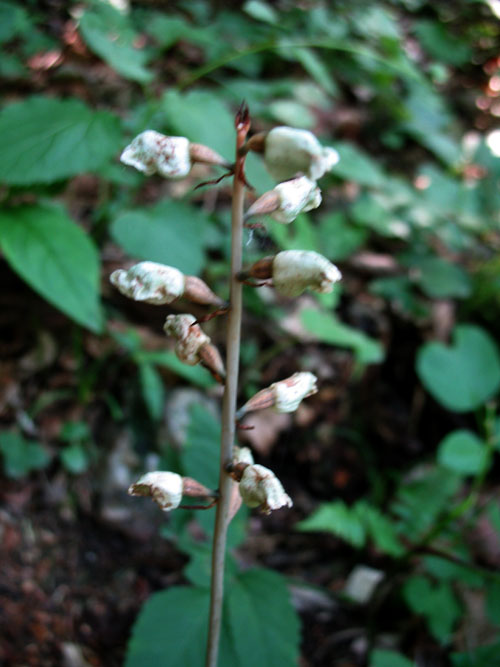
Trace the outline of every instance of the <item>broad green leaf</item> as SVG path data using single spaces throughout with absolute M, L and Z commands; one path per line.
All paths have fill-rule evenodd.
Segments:
M 311 49 L 306 47 L 293 47 L 286 50 L 304 67 L 306 71 L 328 94 L 333 95 L 337 92 L 337 88 L 332 79 L 328 68 L 323 61 L 320 56 Z
M 415 318 L 421 318 L 429 316 L 429 309 L 425 303 L 415 295 L 410 279 L 405 276 L 395 276 L 393 277 L 380 278 L 371 282 L 369 288 L 371 292 L 380 296 L 394 304 L 394 308 L 410 315 Z
M 9 185 L 26 185 L 36 183 L 49 183 L 83 172 L 96 170 L 119 151 L 121 143 L 120 125 L 117 118 L 106 112 L 94 112 L 76 99 L 59 100 L 45 97 L 33 97 L 26 100 L 9 105 L 0 112 L 0 133 L 2 137 L 2 150 L 0 156 L 0 180 Z
M 384 185 L 386 177 L 376 162 L 352 144 L 341 142 L 337 142 L 334 147 L 338 152 L 340 156 L 340 160 L 331 170 L 332 173 L 343 179 L 353 181 L 367 186 L 380 187 Z
M 366 538 L 366 534 L 364 525 L 355 510 L 347 507 L 343 501 L 336 501 L 328 503 L 323 503 L 319 507 L 311 516 L 295 525 L 298 530 L 312 532 L 321 531 L 330 532 L 345 540 L 355 547 L 359 548 L 365 545 Z
M 270 667 L 294 665 L 298 664 L 299 652 L 300 630 L 297 615 L 290 602 L 290 597 L 284 578 L 274 572 L 264 569 L 251 569 L 238 576 L 228 588 L 224 605 L 225 621 L 221 647 L 223 656 L 229 644 L 234 652 L 236 660 L 232 663 L 222 660 L 221 664 L 228 667 L 232 664 L 236 667 Z
M 14 431 L 5 431 L 0 434 L 0 452 L 3 456 L 3 466 L 7 476 L 16 479 L 23 477 L 30 473 L 31 471 L 41 469 L 47 466 L 50 461 L 50 456 L 40 443 L 25 440 L 22 435 Z
M 63 440 L 70 443 L 75 442 L 79 442 L 91 439 L 91 434 L 90 429 L 87 423 L 82 421 L 69 421 L 65 422 L 61 430 L 60 437 Z
M 316 251 L 319 246 L 317 231 L 316 227 L 312 224 L 311 220 L 307 214 L 300 214 L 293 223 L 289 225 L 270 223 L 269 228 L 269 233 L 278 246 L 284 250 L 312 250 Z
M 57 207 L 41 206 L 22 206 L 0 211 L 0 245 L 7 260 L 14 270 L 34 289 L 51 303 L 77 322 L 96 332 L 100 332 L 102 328 L 102 315 L 99 300 L 99 260 L 97 251 L 91 239 Z
M 163 414 L 165 399 L 165 391 L 161 376 L 151 363 L 141 363 L 139 366 L 139 375 L 142 394 L 145 403 L 151 418 L 156 421 L 160 420 Z
M 60 452 L 59 456 L 65 469 L 74 474 L 79 474 L 86 471 L 90 463 L 89 455 L 83 445 L 76 442 L 66 447 Z
M 209 592 L 207 588 L 185 587 L 173 587 L 167 590 L 152 595 L 143 606 L 132 629 L 132 634 L 128 644 L 125 662 L 125 667 L 144 667 L 148 665 L 160 667 L 202 667 L 204 663 L 204 655 L 207 633 L 209 605 Z
M 487 332 L 481 328 L 473 325 L 460 325 L 455 328 L 452 345 L 447 346 L 439 342 L 426 343 L 418 352 L 416 369 L 421 381 L 434 398 L 450 411 L 465 412 L 476 409 L 495 394 L 500 385 L 500 359 L 496 345 Z
M 455 581 L 473 587 L 480 587 L 484 585 L 484 580 L 481 574 L 474 569 L 475 565 L 471 563 L 470 567 L 452 562 L 449 560 L 435 556 L 426 556 L 422 559 L 426 572 L 434 578 L 445 581 Z
M 438 641 L 445 642 L 450 638 L 454 625 L 462 613 L 451 586 L 447 583 L 441 582 L 432 587 L 427 577 L 417 575 L 408 579 L 403 586 L 403 596 L 409 606 L 415 613 L 423 615 L 426 619 L 431 633 Z
M 113 238 L 123 249 L 133 257 L 171 265 L 187 274 L 198 274 L 202 269 L 204 262 L 203 241 L 205 225 L 211 224 L 209 218 L 200 210 L 183 202 L 170 200 L 161 202 L 151 207 L 127 211 L 119 215 L 112 223 L 110 232 Z
M 181 461 L 184 474 L 197 480 L 210 488 L 217 488 L 219 473 L 219 459 L 220 425 L 213 415 L 200 405 L 194 404 L 190 410 L 190 421 L 187 434 L 187 438 L 181 450 Z
M 441 258 L 437 257 L 422 257 L 410 256 L 403 259 L 403 263 L 410 267 L 412 280 L 420 286 L 427 296 L 434 298 L 466 298 L 471 295 L 472 288 L 471 281 L 467 273 L 459 266 Z
M 460 474 L 471 475 L 475 475 L 483 470 L 487 461 L 487 451 L 484 442 L 474 433 L 465 429 L 461 429 L 448 434 L 439 445 L 437 455 L 437 459 L 440 464 Z
M 307 106 L 299 102 L 292 100 L 278 100 L 271 103 L 268 108 L 269 112 L 277 122 L 290 126 L 299 128 L 310 129 L 314 127 L 316 120 L 314 115 Z
M 143 83 L 149 83 L 153 78 L 153 74 L 145 67 L 148 57 L 146 52 L 134 46 L 137 35 L 130 24 L 127 16 L 120 12 L 109 4 L 101 2 L 84 12 L 80 20 L 79 28 L 83 38 L 91 50 L 99 56 L 120 74 L 126 78 Z
M 193 366 L 188 365 L 183 362 L 171 351 L 158 351 L 154 352 L 140 351 L 133 356 L 138 363 L 150 363 L 165 367 L 180 376 L 186 379 L 191 383 L 200 387 L 206 388 L 212 386 L 216 383 L 208 371 L 199 365 Z
M 273 571 L 253 569 L 238 576 L 225 589 L 220 645 L 219 667 L 267 667 L 295 665 L 299 659 L 298 648 L 300 638 L 298 618 L 291 604 L 284 579 Z M 205 650 L 208 624 L 209 590 L 205 587 L 175 587 L 152 595 L 143 607 L 133 628 L 124 667 L 143 667 L 150 664 L 159 667 L 202 667 L 205 662 Z
M 322 342 L 348 348 L 354 350 L 358 362 L 363 364 L 378 363 L 382 361 L 384 357 L 384 352 L 380 343 L 367 336 L 362 332 L 352 328 L 342 323 L 329 313 L 322 312 L 310 309 L 304 309 L 301 314 L 301 319 L 304 326 L 308 331 L 312 333 Z
M 405 551 L 399 540 L 394 523 L 385 515 L 375 507 L 363 501 L 358 501 L 354 507 L 354 511 L 365 528 L 368 535 L 373 541 L 378 549 L 384 553 L 396 557 L 403 555 Z
M 410 660 L 401 654 L 394 651 L 382 649 L 376 649 L 371 653 L 369 667 L 414 667 L 414 662 Z

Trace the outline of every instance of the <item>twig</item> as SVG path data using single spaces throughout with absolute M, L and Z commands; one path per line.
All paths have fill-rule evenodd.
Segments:
M 242 306 L 242 286 L 235 276 L 242 268 L 243 211 L 245 187 L 244 166 L 244 157 L 238 157 L 239 148 L 244 144 L 250 125 L 247 107 L 243 104 L 236 117 L 236 153 L 237 157 L 233 182 L 232 211 L 231 268 L 230 308 L 227 327 L 226 362 L 227 374 L 223 399 L 219 491 L 219 501 L 217 505 L 213 543 L 210 612 L 206 659 L 206 667 L 216 667 L 217 663 L 223 600 L 224 570 L 229 506 L 233 481 L 226 471 L 226 466 L 231 463 L 235 432 L 235 420 L 239 365 Z

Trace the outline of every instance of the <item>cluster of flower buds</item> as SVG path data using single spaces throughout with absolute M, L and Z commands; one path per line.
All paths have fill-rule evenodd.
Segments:
M 113 272 L 110 277 L 111 283 L 124 295 L 134 300 L 156 305 L 169 304 L 182 297 L 199 304 L 207 305 L 222 306 L 224 302 L 198 277 L 185 275 L 176 268 L 149 261 L 143 261 L 126 270 L 119 269 Z
M 210 337 L 203 332 L 201 328 L 196 322 L 195 317 L 189 314 L 180 314 L 176 315 L 169 315 L 166 319 L 164 326 L 164 330 L 166 334 L 176 339 L 175 353 L 180 360 L 189 365 L 195 365 L 200 363 L 209 370 L 217 381 L 223 383 L 225 378 L 225 368 L 221 357 L 216 347 L 212 345 Z
M 339 160 L 338 152 L 332 148 L 322 146 L 314 135 L 309 131 L 283 126 L 274 128 L 268 132 L 255 135 L 249 140 L 244 148 L 245 152 L 252 151 L 262 154 L 266 168 L 273 178 L 278 181 L 285 181 L 292 178 L 298 173 L 302 173 L 314 182 L 330 170 Z
M 181 179 L 188 175 L 194 163 L 199 163 L 220 166 L 230 170 L 233 166 L 215 151 L 201 144 L 191 143 L 187 138 L 167 136 L 152 130 L 146 130 L 137 136 L 122 152 L 120 159 L 123 163 L 133 167 L 147 175 L 151 175 L 157 173 L 166 178 L 173 179 Z
M 165 471 L 153 471 L 145 474 L 135 483 L 130 486 L 128 492 L 130 495 L 151 497 L 159 506 L 162 510 L 168 512 L 180 506 L 183 495 L 191 497 L 213 500 L 217 499 L 217 493 L 209 489 L 190 477 L 183 477 L 176 473 Z
M 237 411 L 236 415 L 237 421 L 250 412 L 272 407 L 276 411 L 282 413 L 294 412 L 298 407 L 302 400 L 317 393 L 317 378 L 313 373 L 307 372 L 297 372 L 288 378 L 274 383 L 268 387 L 258 392 L 250 399 Z
M 298 176 L 284 182 L 280 183 L 271 190 L 260 197 L 252 204 L 245 214 L 245 222 L 256 215 L 268 214 L 277 222 L 288 224 L 294 221 L 299 214 L 317 208 L 321 203 L 322 199 L 320 190 L 316 183 L 305 176 Z
M 274 256 L 268 256 L 256 262 L 248 269 L 237 274 L 238 279 L 249 284 L 248 280 L 252 278 L 263 281 L 271 281 L 274 288 L 280 293 L 286 296 L 293 297 L 298 296 L 308 288 L 319 293 L 328 293 L 332 291 L 334 283 L 341 279 L 341 274 L 337 267 L 317 252 L 300 250 L 289 250 L 281 252 Z

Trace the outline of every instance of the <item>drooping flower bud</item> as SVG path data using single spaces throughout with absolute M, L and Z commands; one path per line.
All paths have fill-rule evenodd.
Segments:
M 317 379 L 315 375 L 309 372 L 297 372 L 288 378 L 274 383 L 268 387 L 258 392 L 237 411 L 236 416 L 238 420 L 248 413 L 257 410 L 273 407 L 276 411 L 281 413 L 294 412 L 303 399 L 317 393 Z
M 341 274 L 337 267 L 320 254 L 314 251 L 289 250 L 278 253 L 274 258 L 272 278 L 275 289 L 283 295 L 291 297 L 297 296 L 308 288 L 319 293 L 328 293 L 332 291 L 334 283 L 341 279 Z
M 290 223 L 301 213 L 317 208 L 322 202 L 321 192 L 316 183 L 305 176 L 299 176 L 279 184 L 272 190 L 259 197 L 249 208 L 245 215 L 245 220 L 257 215 L 268 214 L 278 222 L 286 224 Z
M 239 280 L 246 281 L 250 278 L 261 280 L 271 280 L 275 289 L 283 295 L 291 297 L 297 296 L 308 288 L 319 293 L 328 293 L 332 291 L 334 283 L 341 279 L 341 274 L 337 267 L 323 256 L 313 251 L 291 250 L 281 252 L 276 255 L 263 258 L 255 263 L 247 270 L 239 272 L 237 276 Z
M 174 337 L 177 341 L 175 348 L 175 353 L 180 360 L 189 365 L 195 365 L 200 363 L 210 371 L 217 381 L 222 382 L 225 377 L 225 371 L 223 363 L 218 350 L 211 344 L 210 339 L 201 329 L 193 315 L 187 314 L 180 314 L 178 315 L 169 315 L 166 319 L 164 326 L 166 334 Z
M 113 272 L 110 277 L 110 281 L 124 295 L 135 300 L 156 305 L 169 304 L 183 296 L 196 303 L 221 306 L 222 302 L 202 280 L 194 276 L 186 276 L 176 268 L 154 262 L 144 261 L 133 266 L 128 270 L 119 269 Z
M 166 136 L 153 130 L 146 130 L 137 136 L 123 151 L 120 158 L 122 162 L 139 170 L 147 175 L 158 173 L 165 178 L 178 179 L 186 177 L 189 173 L 194 162 L 217 165 L 230 168 L 230 164 L 225 159 L 210 148 L 197 144 L 191 144 L 187 138 Z
M 292 507 L 293 503 L 291 499 L 286 493 L 281 483 L 271 470 L 259 464 L 240 464 L 237 471 L 234 476 L 239 477 L 239 489 L 241 497 L 246 505 L 253 508 L 258 507 L 262 513 L 267 514 L 282 507 Z
M 334 166 L 339 160 L 339 155 L 335 149 L 327 147 L 322 147 L 316 137 L 309 131 L 283 126 L 272 129 L 267 135 L 264 144 L 264 161 L 267 169 L 272 177 L 279 181 L 283 181 L 291 178 L 300 172 L 304 174 L 309 178 L 314 181 L 320 178 Z
M 179 476 L 179 474 L 167 471 L 155 471 L 144 474 L 136 483 L 131 485 L 128 491 L 129 495 L 151 497 L 158 504 L 163 511 L 170 511 L 180 506 L 183 494 L 192 497 L 213 499 L 217 497 L 217 493 L 209 489 L 192 478 Z
M 178 474 L 171 472 L 156 471 L 147 473 L 141 477 L 138 481 L 130 486 L 128 493 L 134 496 L 145 496 L 152 497 L 154 501 L 158 504 L 163 511 L 169 511 L 178 507 L 181 503 L 183 492 L 183 478 Z

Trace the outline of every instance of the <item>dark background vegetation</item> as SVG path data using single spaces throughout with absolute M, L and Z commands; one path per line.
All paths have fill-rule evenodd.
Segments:
M 217 468 L 219 390 L 203 370 L 181 367 L 161 330 L 166 314 L 184 310 L 136 304 L 118 295 L 107 283 L 110 272 L 135 260 L 152 259 L 203 277 L 220 295 L 227 296 L 229 185 L 192 189 L 214 173 L 197 166 L 187 180 L 173 183 L 143 176 L 119 164 L 119 153 L 135 134 L 149 128 L 208 144 L 230 159 L 233 153 L 233 115 L 243 98 L 250 106 L 254 132 L 285 124 L 312 130 L 324 144 L 337 147 L 342 159 L 322 181 L 323 206 L 286 227 L 266 219 L 267 231 L 246 232 L 245 264 L 284 248 L 316 249 L 340 266 L 344 279 L 333 295 L 281 299 L 270 291 L 246 291 L 240 399 L 300 369 L 315 372 L 321 389 L 293 415 L 256 414 L 241 441 L 253 445 L 257 461 L 277 472 L 295 506 L 267 517 L 242 512 L 235 521 L 230 564 L 235 589 L 247 585 L 250 601 L 261 583 L 270 599 L 233 614 L 235 636 L 255 643 L 253 623 L 273 665 L 289 664 L 273 654 L 298 656 L 303 666 L 438 667 L 493 667 L 500 664 L 500 516 L 497 451 L 500 447 L 496 397 L 499 389 L 500 235 L 500 10 L 497 1 L 263 2 L 132 2 L 118 8 L 106 2 L 0 2 L 1 79 L 0 224 L 0 420 L 1 487 L 0 660 L 4 665 L 122 665 L 132 626 L 149 595 L 163 589 L 175 596 L 172 625 L 146 617 L 137 633 L 150 646 L 161 640 L 165 666 L 202 664 L 203 639 L 195 635 L 208 574 L 210 520 L 187 512 L 166 517 L 148 503 L 127 497 L 127 486 L 148 468 L 176 469 L 210 484 Z M 259 194 L 273 185 L 255 156 L 248 164 L 248 178 Z M 218 317 L 205 327 L 223 350 L 224 321 Z M 266 613 L 279 615 L 286 626 L 266 636 Z M 178 644 L 179 632 L 197 649 L 193 662 Z M 241 654 L 222 665 L 251 664 L 252 649 Z M 146 661 L 136 647 L 127 665 L 160 664 Z

